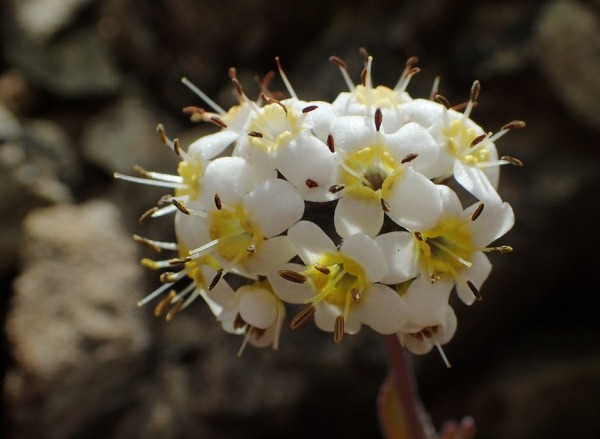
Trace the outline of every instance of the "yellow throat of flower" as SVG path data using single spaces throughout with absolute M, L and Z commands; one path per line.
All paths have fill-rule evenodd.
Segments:
M 463 119 L 457 119 L 446 128 L 442 130 L 442 134 L 444 135 L 448 149 L 451 154 L 465 163 L 469 165 L 474 165 L 478 163 L 487 161 L 489 158 L 489 151 L 486 146 L 482 144 L 471 146 L 473 142 L 478 136 L 476 129 L 466 127 Z
M 211 240 L 220 240 L 217 250 L 218 254 L 225 259 L 236 263 L 242 261 L 255 252 L 263 240 L 263 236 L 251 223 L 245 210 L 240 206 L 236 206 L 209 212 L 209 220 L 210 226 L 209 233 Z

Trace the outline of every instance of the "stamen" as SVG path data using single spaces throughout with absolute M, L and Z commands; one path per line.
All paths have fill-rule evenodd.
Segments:
M 136 183 L 154 186 L 179 189 L 187 188 L 187 185 L 183 184 L 180 179 L 179 182 L 171 180 L 172 181 L 144 178 L 129 176 L 116 172 L 112 174 L 115 178 Z
M 297 96 L 282 68 L 280 61 L 280 59 L 277 55 L 275 58 L 280 75 L 287 89 L 287 90 L 291 97 L 296 98 L 297 98 Z
M 347 64 L 340 58 L 336 56 L 332 56 L 328 59 L 332 62 L 337 65 L 350 91 L 353 92 L 355 91 L 355 86 L 350 77 L 347 70 Z
M 286 115 L 288 111 L 286 106 L 278 100 L 272 97 L 267 96 L 264 92 L 262 92 L 260 98 L 265 102 L 269 104 L 276 104 L 280 106 L 284 111 Z
M 335 151 L 335 146 L 334 139 L 332 135 L 333 134 L 329 134 L 326 141 L 328 147 L 331 152 L 334 153 Z
M 175 290 L 171 290 L 156 306 L 154 310 L 154 314 L 156 318 L 160 316 L 165 312 L 169 305 L 171 305 L 172 301 L 175 296 L 176 295 Z
M 182 265 L 193 260 L 194 259 L 190 256 L 186 256 L 186 257 L 173 258 L 167 261 L 170 267 L 171 266 Z
M 219 193 L 215 193 L 213 199 L 214 199 L 214 203 L 217 210 L 221 210 L 222 208 L 222 203 L 219 195 L 217 194 Z
M 190 215 L 191 212 L 187 209 L 187 207 L 180 202 L 175 198 L 172 198 L 171 201 L 172 204 L 181 212 L 187 215 Z
M 158 207 L 153 207 L 142 214 L 138 220 L 140 224 L 144 223 L 148 218 L 153 216 L 153 214 L 160 210 L 159 209 Z
M 226 129 L 227 127 L 227 125 L 223 120 L 216 116 L 212 116 L 211 118 L 210 116 L 210 122 L 220 127 L 221 128 Z
M 361 72 L 361 85 L 364 87 L 366 87 L 366 84 L 367 70 L 365 67 Z
M 470 95 L 468 103 L 465 110 L 463 114 L 465 118 L 469 117 L 474 105 L 476 104 L 481 88 L 480 82 L 477 80 L 475 80 L 472 85 L 470 92 Z
M 329 192 L 334 193 L 340 192 L 341 191 L 345 189 L 345 186 L 342 184 L 338 185 L 333 185 L 329 188 Z
M 310 105 L 306 107 L 305 107 L 300 111 L 303 113 L 308 113 L 317 109 L 319 107 L 316 105 Z
M 246 249 L 246 252 L 250 254 L 254 254 L 256 251 L 256 246 L 254 244 L 250 244 Z
M 211 107 L 218 113 L 223 115 L 227 113 L 227 112 L 209 97 L 201 90 L 192 83 L 185 77 L 181 78 L 181 82 L 197 95 L 207 104 Z
M 434 97 L 438 94 L 439 90 L 439 86 L 440 82 L 441 79 L 439 75 L 434 78 L 434 83 L 433 81 L 432 87 L 429 98 L 429 100 L 434 100 Z
M 391 208 L 388 202 L 382 198 L 380 198 L 380 201 L 383 211 L 387 213 L 391 210 Z
M 437 341 L 438 340 L 434 340 L 434 344 L 436 347 L 445 364 L 447 368 L 451 368 L 451 365 L 444 351 L 441 346 Z
M 161 286 L 145 297 L 137 302 L 137 306 L 140 307 L 151 301 L 155 298 L 157 297 L 172 286 L 175 284 L 173 283 L 169 284 L 165 284 Z
M 417 153 L 411 153 L 407 155 L 401 160 L 401 164 L 409 163 L 410 162 L 417 158 L 419 154 Z
M 305 324 L 310 318 L 315 313 L 316 309 L 311 303 L 301 311 L 294 316 L 290 324 L 290 328 L 294 330 L 299 328 Z
M 342 341 L 344 334 L 344 316 L 340 315 L 336 317 L 336 318 L 334 326 L 334 332 L 333 334 L 335 343 L 339 343 Z
M 172 321 L 172 320 L 178 312 L 182 309 L 184 302 L 180 300 L 181 301 L 176 302 L 172 308 L 169 311 L 165 317 L 165 320 L 168 322 Z
M 482 301 L 482 297 L 478 289 L 471 281 L 467 280 L 466 283 L 469 288 L 473 293 L 478 301 Z
M 241 357 L 246 346 L 252 334 L 254 327 L 248 325 L 245 331 L 244 340 L 237 354 L 238 357 Z
M 527 124 L 523 121 L 519 120 L 514 120 L 502 126 L 501 130 L 505 131 L 524 128 Z
M 306 186 L 309 188 L 315 188 L 319 186 L 317 182 L 311 179 L 307 179 L 305 182 Z
M 475 210 L 471 216 L 471 220 L 474 221 L 480 216 L 483 211 L 484 207 L 484 203 L 480 203 Z
M 248 136 L 259 138 L 263 138 L 263 134 L 259 132 L 255 131 L 252 131 L 248 133 Z
M 136 234 L 134 234 L 133 239 L 137 242 L 156 252 L 160 252 L 164 249 L 169 250 L 177 250 L 178 248 L 177 243 L 157 241 L 146 238 Z
M 209 286 L 208 285 L 208 290 L 211 291 L 217 284 L 220 280 L 223 274 L 223 269 L 220 269 L 214 277 L 211 282 Z
M 451 109 L 449 108 L 451 107 L 449 101 L 441 95 L 440 94 L 436 94 L 434 97 L 434 100 L 438 103 L 442 105 L 447 109 Z
M 438 242 L 434 239 L 432 239 L 428 241 L 430 243 L 441 250 L 457 260 L 459 262 L 467 267 L 472 267 L 472 262 L 468 261 L 461 257 L 444 245 Z
M 375 111 L 374 118 L 375 126 L 377 133 L 378 131 L 379 133 L 382 122 L 382 112 L 380 108 L 377 108 Z
M 160 277 L 159 278 L 160 282 L 165 283 L 171 283 L 176 281 L 183 277 L 180 273 L 184 273 L 185 276 L 185 271 L 182 270 L 181 272 L 176 272 L 178 273 L 172 272 L 167 272 L 161 273 Z
M 312 267 L 323 274 L 328 275 L 332 272 L 330 270 L 328 267 L 318 264 L 316 264 Z
M 492 133 L 483 133 L 472 140 L 469 146 L 469 148 L 473 148 L 476 146 L 485 139 L 492 135 L 490 134 Z
M 513 247 L 506 245 L 501 245 L 503 246 L 489 247 L 482 249 L 482 251 L 487 252 L 498 252 L 502 254 L 504 254 L 509 253 L 513 251 Z
M 290 270 L 279 270 L 278 273 L 279 276 L 288 281 L 299 284 L 304 284 L 307 280 L 307 278 L 303 275 L 297 272 Z
M 243 97 L 244 95 L 243 89 L 241 83 L 235 77 L 233 78 L 232 79 L 232 83 L 236 91 L 240 97 Z
M 417 231 L 415 231 L 414 230 L 413 235 L 418 241 L 424 241 L 424 238 L 421 232 Z
M 365 65 L 366 66 L 368 62 L 369 56 L 367 49 L 364 47 L 360 47 L 359 50 L 359 54 L 363 60 L 363 62 Z
M 500 159 L 505 161 L 509 164 L 519 167 L 523 166 L 523 162 L 520 160 L 510 156 L 502 156 Z
M 360 301 L 360 291 L 355 287 L 354 286 L 351 290 L 351 292 L 352 298 L 355 304 L 358 304 Z

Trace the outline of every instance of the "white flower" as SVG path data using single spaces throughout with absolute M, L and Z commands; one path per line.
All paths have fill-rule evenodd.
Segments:
M 386 275 L 388 268 L 385 258 L 375 241 L 365 234 L 359 233 L 346 238 L 338 250 L 331 239 L 315 224 L 307 221 L 300 221 L 288 230 L 288 234 L 305 266 L 297 264 L 287 264 L 276 268 L 269 273 L 268 277 L 276 294 L 285 301 L 291 303 L 304 303 L 308 306 L 292 320 L 292 328 L 300 327 L 314 313 L 315 322 L 320 329 L 333 332 L 335 342 L 341 342 L 344 333 L 352 334 L 358 332 L 362 324 L 366 324 L 378 332 L 388 334 L 397 332 L 405 322 L 406 314 L 406 307 L 399 295 L 391 288 L 377 282 Z
M 407 123 L 393 133 L 386 133 L 381 126 L 381 113 L 377 112 L 374 118 L 355 116 L 340 117 L 332 125 L 331 129 L 341 167 L 339 183 L 331 189 L 341 194 L 334 216 L 336 230 L 343 238 L 358 232 L 363 232 L 373 237 L 380 231 L 384 218 L 384 212 L 396 223 L 407 228 L 426 228 L 432 226 L 441 212 L 441 201 L 435 185 L 418 171 L 427 167 L 437 159 L 438 149 L 434 140 L 422 127 L 415 123 Z
M 491 271 L 491 265 L 484 252 L 498 251 L 504 253 L 512 250 L 509 246 L 489 247 L 490 243 L 504 235 L 514 225 L 514 217 L 512 209 L 508 203 L 495 204 L 488 206 L 481 203 L 477 203 L 463 210 L 457 195 L 447 186 L 438 186 L 443 202 L 443 213 L 435 226 L 429 229 L 410 232 L 394 232 L 378 236 L 376 239 L 388 259 L 392 262 L 383 282 L 394 284 L 417 278 L 409 287 L 409 291 L 416 290 L 415 296 L 420 300 L 429 301 L 432 296 L 427 292 L 432 284 L 442 291 L 448 291 L 454 284 L 460 298 L 467 304 L 472 304 L 479 295 L 479 289 Z
M 203 291 L 203 296 L 226 332 L 234 334 L 244 334 L 244 341 L 238 353 L 240 356 L 247 342 L 257 347 L 266 347 L 272 345 L 274 349 L 278 349 L 280 333 L 285 316 L 285 308 L 282 302 L 273 292 L 267 281 L 258 281 L 241 287 L 235 292 L 228 290 L 217 290 Z
M 499 159 L 496 147 L 494 142 L 510 130 L 523 127 L 524 123 L 520 121 L 514 121 L 503 126 L 501 130 L 495 134 L 487 133 L 468 116 L 476 100 L 477 91 L 472 97 L 464 113 L 460 113 L 439 103 L 422 99 L 417 99 L 405 105 L 404 110 L 409 120 L 414 121 L 427 128 L 440 146 L 440 155 L 437 161 L 427 169 L 423 169 L 423 173 L 429 177 L 441 180 L 453 176 L 459 184 L 478 199 L 488 204 L 499 204 L 501 200 L 497 192 L 499 177 L 499 166 L 506 164 L 522 165 L 519 160 L 506 156 Z
M 222 268 L 220 276 L 232 272 L 251 278 L 265 274 L 269 267 L 288 261 L 296 254 L 287 236 L 279 236 L 302 217 L 304 210 L 304 201 L 291 184 L 281 179 L 273 178 L 261 181 L 253 189 L 246 176 L 247 165 L 240 157 L 225 157 L 214 160 L 206 170 L 205 179 L 210 178 L 210 184 L 207 180 L 204 185 L 214 192 L 212 205 L 208 206 L 208 201 L 198 205 L 193 204 L 189 207 L 199 214 L 189 216 L 193 226 L 189 235 L 182 235 L 180 239 L 190 251 L 188 258 L 197 259 L 209 254 L 218 260 Z

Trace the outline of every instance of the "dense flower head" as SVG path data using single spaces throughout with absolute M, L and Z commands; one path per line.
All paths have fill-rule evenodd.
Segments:
M 416 58 L 410 58 L 395 87 L 372 86 L 372 58 L 362 49 L 365 65 L 359 84 L 353 84 L 345 63 L 338 56 L 330 59 L 340 70 L 349 90 L 341 93 L 332 102 L 300 100 L 285 74 L 277 57 L 277 65 L 288 96 L 270 92 L 268 78 L 261 83 L 258 99 L 247 97 L 232 68 L 229 74 L 238 103 L 226 111 L 184 77 L 183 81 L 209 108 L 191 106 L 184 109 L 192 121 L 213 123 L 219 131 L 200 138 L 184 148 L 159 125 L 158 132 L 162 141 L 181 159 L 175 176 L 136 168 L 140 176 L 114 175 L 121 179 L 164 187 L 168 192 L 140 220 L 174 213 L 176 242 L 160 242 L 136 235 L 134 239 L 157 252 L 173 252 L 167 259 L 142 259 L 145 266 L 160 271 L 162 285 L 138 303 L 143 305 L 156 300 L 155 313 L 169 320 L 200 297 L 228 333 L 244 335 L 241 352 L 246 344 L 278 348 L 287 307 L 297 307 L 289 323 L 293 330 L 312 320 L 339 344 L 345 335 L 357 333 L 363 324 L 382 334 L 396 334 L 403 346 L 419 355 L 436 347 L 448 365 L 441 346 L 451 340 L 457 328 L 457 318 L 449 302 L 453 290 L 467 306 L 481 299 L 480 289 L 492 270 L 489 252 L 508 253 L 512 247 L 492 244 L 512 228 L 514 221 L 513 209 L 498 195 L 499 167 L 505 164 L 522 165 L 518 159 L 498 155 L 495 142 L 510 130 L 525 126 L 522 121 L 511 121 L 494 134 L 483 129 L 470 118 L 480 93 L 480 83 L 475 80 L 466 103 L 452 106 L 438 92 L 437 79 L 429 99 L 413 99 L 406 90 L 411 79 L 418 71 Z M 465 208 L 461 199 L 476 199 Z

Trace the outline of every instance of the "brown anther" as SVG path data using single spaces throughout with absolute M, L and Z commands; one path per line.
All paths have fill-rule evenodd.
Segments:
M 439 94 L 437 94 L 434 96 L 434 100 L 438 103 L 442 105 L 447 109 L 450 109 L 450 104 L 446 98 Z
M 174 197 L 172 200 L 171 198 L 171 203 L 181 212 L 187 215 L 191 214 L 190 213 L 186 206 L 176 199 Z
M 410 333 L 408 334 L 419 341 L 423 341 L 423 337 L 424 339 L 422 332 L 418 332 L 414 333 Z
M 340 315 L 336 317 L 336 318 L 334 326 L 333 338 L 335 343 L 339 343 L 342 341 L 344 334 L 344 327 L 345 321 L 343 315 Z
M 160 139 L 163 144 L 167 144 L 167 137 L 165 129 L 163 125 L 164 124 L 158 124 L 156 128 L 158 134 Z
M 473 293 L 478 301 L 482 301 L 482 297 L 478 289 L 471 281 L 467 280 L 466 283 L 469 288 Z
M 502 126 L 501 130 L 510 130 L 524 128 L 527 124 L 523 121 L 518 120 L 514 120 Z
M 279 276 L 288 281 L 299 284 L 304 284 L 307 280 L 307 278 L 303 275 L 297 272 L 290 270 L 279 270 L 278 273 Z
M 419 59 L 415 56 L 410 56 L 407 60 L 405 65 L 407 69 L 411 69 L 414 66 L 419 62 Z
M 182 109 L 183 114 L 194 115 L 201 115 L 205 113 L 206 111 L 202 108 L 195 106 L 187 106 Z
M 184 256 L 186 257 L 173 258 L 168 261 L 168 264 L 172 266 L 178 265 L 182 265 L 192 260 L 192 257 L 190 256 Z
M 327 145 L 330 151 L 333 153 L 335 152 L 335 143 L 332 134 L 329 134 L 326 140 Z
M 325 275 L 329 275 L 330 273 L 330 271 L 328 267 L 319 264 L 315 264 L 313 267 L 318 271 Z
M 382 112 L 380 108 L 375 109 L 374 120 L 376 131 L 379 131 L 381 126 L 383 117 Z
M 412 161 L 418 157 L 418 153 L 411 153 L 407 155 L 401 160 L 402 165 L 403 164 L 408 163 Z
M 241 84 L 237 79 L 238 78 L 232 78 L 232 83 L 235 89 L 239 96 L 243 96 L 243 90 Z
M 250 254 L 254 254 L 256 251 L 256 247 L 253 243 L 246 248 L 246 252 Z
M 382 206 L 383 211 L 387 213 L 388 212 L 392 209 L 391 208 L 388 202 L 382 198 L 380 198 L 381 208 Z
M 163 206 L 168 204 L 172 204 L 172 202 L 173 196 L 169 194 L 162 196 L 157 203 L 159 207 L 160 206 Z
M 175 281 L 175 279 L 176 273 L 172 272 L 164 272 L 163 274 L 162 272 L 159 278 L 159 279 L 161 283 L 171 283 Z
M 489 136 L 489 134 L 488 133 L 484 133 L 474 138 L 471 142 L 469 146 L 470 148 L 474 148 L 476 146 Z
M 142 214 L 139 219 L 139 223 L 141 224 L 144 222 L 156 212 L 160 209 L 157 207 L 153 207 Z
M 227 128 L 227 125 L 223 120 L 216 116 L 212 116 L 211 118 L 210 116 L 210 121 L 221 128 Z
M 134 241 L 135 241 L 154 251 L 158 253 L 162 251 L 162 249 L 156 245 L 151 242 L 147 239 L 136 234 L 134 234 L 133 237 Z
M 503 246 L 489 247 L 485 248 L 484 251 L 489 252 L 498 252 L 502 254 L 510 253 L 513 251 L 513 247 L 512 247 L 508 245 L 501 245 Z
M 424 238 L 421 232 L 417 231 L 415 231 L 414 230 L 413 235 L 418 241 L 424 241 Z
M 329 57 L 329 61 L 334 63 L 335 64 L 339 67 L 343 69 L 347 69 L 347 65 L 342 59 L 337 56 L 334 55 Z
M 510 164 L 514 166 L 520 167 L 523 166 L 523 162 L 520 160 L 511 156 L 503 156 L 499 159 L 506 161 Z
M 219 193 L 215 193 L 213 198 L 215 206 L 218 209 L 216 210 L 221 210 L 222 208 L 222 203 L 219 195 L 217 194 Z
M 167 308 L 167 307 L 171 305 L 171 302 L 176 295 L 175 291 L 171 290 L 156 306 L 154 310 L 154 315 L 157 317 L 163 315 Z
M 133 165 L 133 170 L 139 174 L 141 176 L 147 178 L 151 178 L 149 171 L 148 171 L 141 166 L 136 164 L 137 165 Z
M 361 73 L 361 84 L 364 86 L 366 86 L 366 82 L 367 70 L 368 69 L 364 68 Z
M 364 63 L 366 64 L 368 61 L 369 55 L 367 49 L 364 47 L 360 47 L 359 50 L 359 54 L 362 58 Z
M 319 186 L 317 182 L 311 179 L 307 179 L 305 182 L 306 186 L 309 188 L 315 188 Z
M 345 189 L 345 186 L 342 184 L 338 185 L 333 185 L 329 188 L 329 192 L 334 193 L 340 192 L 341 191 Z
M 300 111 L 303 113 L 307 113 L 315 110 L 319 107 L 316 105 L 310 105 L 306 107 L 305 107 Z
M 278 100 L 272 97 L 267 96 L 265 92 L 262 92 L 260 96 L 261 99 L 265 102 L 269 104 L 276 104 L 280 106 L 284 111 L 287 116 L 287 107 L 282 103 Z
M 172 320 L 175 316 L 182 308 L 184 301 L 182 300 L 178 300 L 174 305 L 168 312 L 165 317 L 165 320 L 168 322 L 172 321 Z
M 353 300 L 355 304 L 358 304 L 360 301 L 361 295 L 360 297 L 360 292 L 357 287 L 353 287 L 351 290 L 351 295 Z
M 476 102 L 478 99 L 481 88 L 481 85 L 479 80 L 475 80 L 472 85 L 470 93 L 470 98 L 468 99 L 472 102 Z
M 409 69 L 406 75 L 406 77 L 411 77 L 420 72 L 421 70 L 421 69 L 417 67 L 412 67 L 414 68 Z
M 433 272 L 430 277 L 431 284 L 436 282 L 440 279 L 440 275 L 438 274 L 439 273 Z
M 474 221 L 480 216 L 484 209 L 484 203 L 480 203 L 472 214 L 471 216 L 471 220 Z
M 263 134 L 259 132 L 256 131 L 252 131 L 248 133 L 248 136 L 253 137 L 259 138 L 263 138 Z
M 175 138 L 173 141 L 173 147 L 174 151 L 177 156 L 180 156 L 181 152 L 180 147 L 180 142 L 178 138 Z
M 305 324 L 311 316 L 315 313 L 316 309 L 314 305 L 310 304 L 292 318 L 290 325 L 290 328 L 294 330 L 299 328 Z
M 243 328 L 246 326 L 247 326 L 247 322 L 244 321 L 240 314 L 241 313 L 237 313 L 235 318 L 233 324 L 234 329 L 238 329 Z
M 223 274 L 223 269 L 220 269 L 214 277 L 211 282 L 208 288 L 209 292 L 211 290 L 217 285 L 221 278 Z

